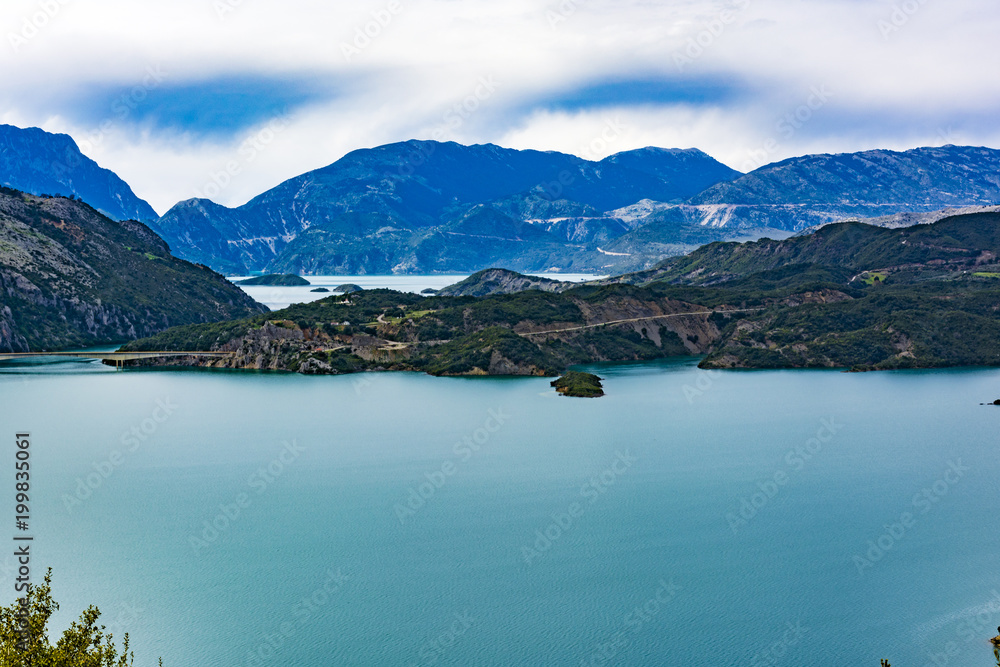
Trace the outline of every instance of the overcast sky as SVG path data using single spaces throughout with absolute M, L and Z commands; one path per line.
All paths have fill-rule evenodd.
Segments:
M 798 154 L 951 144 L 1000 146 L 1000 7 L 995 0 L 570 0 L 333 0 L 4 0 L 0 14 L 0 122 L 71 134 L 88 156 L 118 173 L 161 214 L 178 201 L 209 193 L 219 204 L 238 205 L 289 177 L 332 163 L 351 150 L 414 138 L 562 151 L 593 159 L 648 145 L 701 149 L 741 171 Z

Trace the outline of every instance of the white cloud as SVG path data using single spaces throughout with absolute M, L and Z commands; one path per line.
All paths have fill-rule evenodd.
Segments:
M 992 46 L 1000 25 L 1000 7 L 982 0 L 731 0 L 551 0 L 369 0 L 362 2 L 296 0 L 174 0 L 169 3 L 102 0 L 7 0 L 0 15 L 0 120 L 70 133 L 81 142 L 97 130 L 84 110 L 89 94 L 137 85 L 148 65 L 163 67 L 172 86 L 249 75 L 271 78 L 310 76 L 342 88 L 339 95 L 294 109 L 288 127 L 249 161 L 239 152 L 243 141 L 269 119 L 226 133 L 197 131 L 197 120 L 180 119 L 176 127 L 148 122 L 140 115 L 123 119 L 87 153 L 119 174 L 160 211 L 196 193 L 233 159 L 245 162 L 215 199 L 236 205 L 285 179 L 329 163 L 353 149 L 413 138 L 440 138 L 564 151 L 592 156 L 648 145 L 698 147 L 739 169 L 766 146 L 768 158 L 879 147 L 904 148 L 939 142 L 949 127 L 957 143 L 999 145 L 992 121 L 1000 101 L 1000 51 Z M 631 79 L 678 81 L 678 97 L 646 99 L 563 104 L 569 94 L 603 82 Z M 803 105 L 817 85 L 836 94 L 790 135 L 778 123 Z M 482 76 L 500 84 L 456 125 L 454 108 L 475 94 Z M 598 139 L 617 116 L 628 127 L 603 147 Z M 678 65 L 677 54 L 697 54 Z M 344 44 L 358 50 L 345 57 Z

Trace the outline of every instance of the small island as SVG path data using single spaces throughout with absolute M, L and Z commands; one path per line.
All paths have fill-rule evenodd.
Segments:
M 562 395 L 572 397 L 595 398 L 604 396 L 602 378 L 589 373 L 570 371 L 550 384 Z
M 246 286 L 306 286 L 310 285 L 309 281 L 295 274 L 269 274 L 236 282 L 235 285 Z
M 309 290 L 313 293 L 328 293 L 331 291 L 330 290 L 326 288 L 321 287 L 315 289 Z
M 333 291 L 334 293 L 341 294 L 348 294 L 363 291 L 363 288 L 355 284 L 346 284 L 336 287 Z

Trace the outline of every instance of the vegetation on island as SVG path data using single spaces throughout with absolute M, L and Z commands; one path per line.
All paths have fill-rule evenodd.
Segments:
M 571 371 L 550 383 L 559 394 L 570 397 L 597 398 L 605 395 L 601 378 L 593 374 L 582 372 Z
M 234 284 L 242 286 L 306 286 L 310 285 L 309 281 L 295 274 L 268 274 L 239 281 Z
M 435 292 L 443 296 L 474 296 L 481 297 L 499 294 L 506 294 L 530 290 L 537 290 L 549 292 L 561 291 L 573 284 L 546 278 L 527 276 L 506 269 L 492 268 L 480 271 L 457 283 Z
M 26 596 L 6 607 L 0 607 L 0 663 L 5 667 L 129 667 L 133 665 L 134 655 L 130 652 L 129 635 L 125 633 L 120 649 L 116 645 L 113 637 L 99 622 L 101 612 L 93 605 L 82 613 L 79 619 L 71 624 L 54 644 L 50 641 L 48 624 L 51 617 L 60 607 L 51 594 L 51 568 L 40 585 L 32 586 Z M 27 632 L 22 635 L 25 619 Z

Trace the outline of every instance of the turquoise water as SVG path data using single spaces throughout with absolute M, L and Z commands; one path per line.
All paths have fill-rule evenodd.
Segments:
M 598 400 L 556 398 L 545 379 L 439 379 L 410 373 L 330 377 L 195 371 L 115 371 L 89 362 L 5 365 L 0 370 L 0 434 L 9 441 L 24 428 L 33 434 L 35 573 L 53 566 L 60 630 L 88 604 L 98 604 L 115 634 L 130 632 L 138 664 L 177 667 L 257 665 L 622 665 L 875 666 L 883 656 L 900 666 L 994 664 L 988 642 L 1000 620 L 1000 459 L 997 446 L 1000 409 L 978 405 L 1000 396 L 1000 372 L 994 370 L 868 374 L 820 372 L 705 373 L 688 361 L 600 367 L 609 396 Z M 9 559 L 0 559 L 0 601 L 14 598 Z M 12 488 L 13 444 L 9 442 L 0 484 Z

